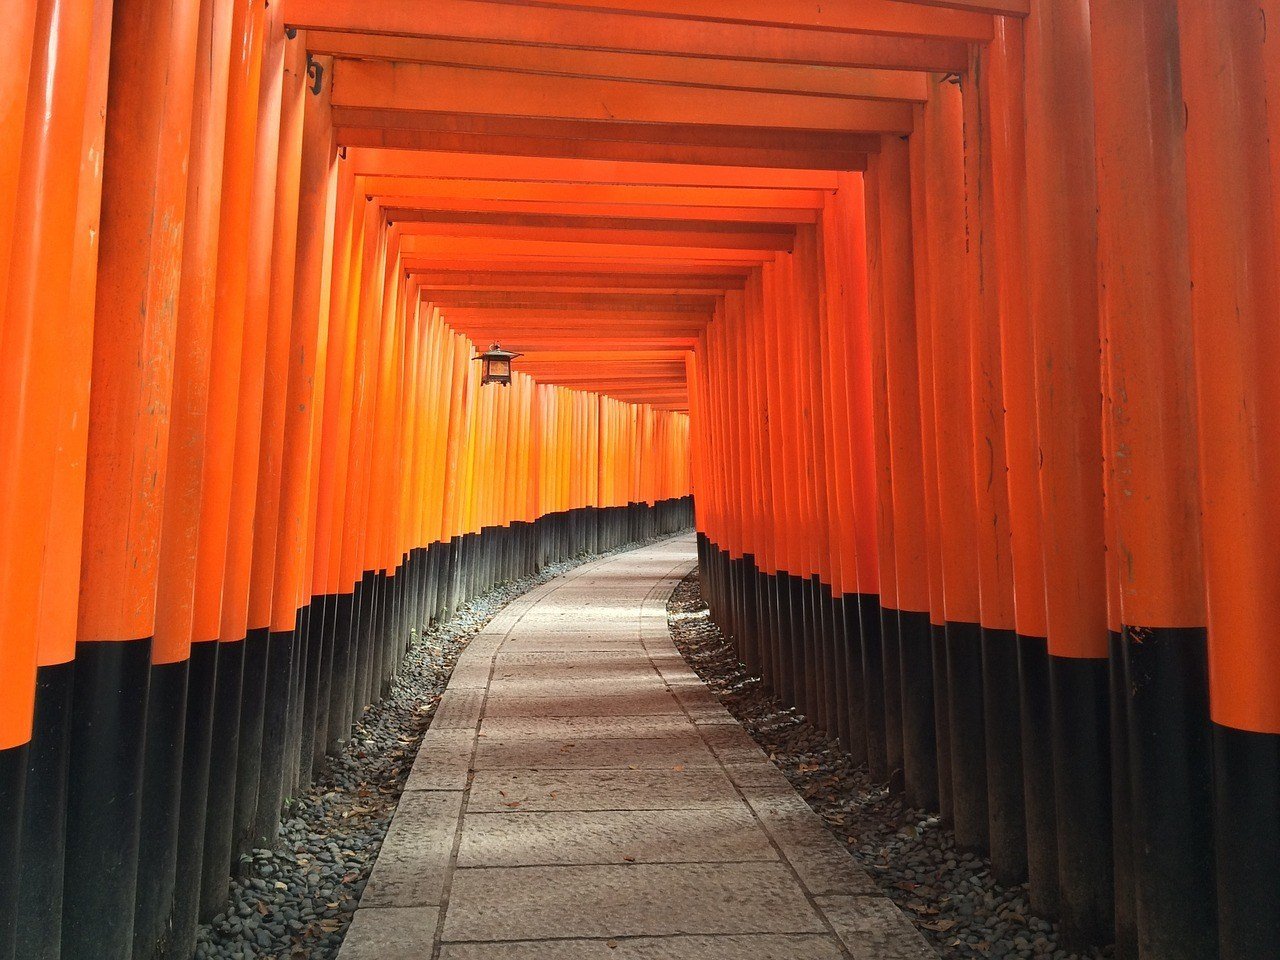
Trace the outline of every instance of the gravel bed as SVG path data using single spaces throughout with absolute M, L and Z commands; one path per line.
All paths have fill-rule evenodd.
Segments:
M 901 797 L 890 793 L 886 784 L 871 782 L 865 767 L 796 711 L 785 706 L 763 687 L 760 678 L 749 673 L 720 633 L 699 594 L 698 574 L 694 572 L 677 587 L 668 606 L 669 623 L 677 647 L 690 665 L 782 771 L 837 838 L 847 846 L 855 858 L 945 959 L 1034 958 L 1041 960 L 1098 960 L 1112 956 L 1111 947 L 1076 955 L 1058 947 L 1055 925 L 1030 913 L 1027 887 L 999 885 L 992 877 L 987 859 L 956 849 L 954 835 L 934 814 L 906 807 Z
M 512 599 L 584 562 L 638 547 L 635 543 L 602 554 L 580 556 L 548 566 L 540 574 L 504 584 L 465 605 L 451 620 L 415 638 L 387 697 L 368 707 L 339 755 L 329 757 L 306 794 L 288 801 L 281 823 L 280 842 L 276 849 L 257 849 L 239 861 L 225 910 L 198 931 L 195 960 L 331 960 L 336 957 L 393 815 L 415 757 L 459 655 L 471 637 Z

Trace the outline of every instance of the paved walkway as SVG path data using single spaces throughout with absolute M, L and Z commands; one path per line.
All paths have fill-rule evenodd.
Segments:
M 838 844 L 770 761 L 690 670 L 669 639 L 665 602 L 694 564 L 694 540 L 688 535 L 583 566 L 511 603 L 473 640 L 460 660 L 420 751 L 343 949 L 340 960 L 824 960 L 923 960 L 935 954 Z

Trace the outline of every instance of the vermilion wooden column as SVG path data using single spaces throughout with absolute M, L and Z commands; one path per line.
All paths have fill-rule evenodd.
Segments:
M 926 142 L 923 127 L 924 107 L 918 104 L 913 110 L 915 131 L 908 140 L 911 181 L 912 237 L 912 257 L 916 308 L 917 351 L 922 454 L 923 516 L 928 583 L 929 617 L 934 703 L 934 720 L 938 790 L 938 809 L 942 818 L 949 821 L 952 816 L 949 699 L 946 663 L 946 640 L 937 462 L 936 417 L 933 387 L 932 306 L 928 239 Z
M 933 85 L 923 120 L 929 281 L 931 293 L 931 337 L 944 607 L 946 620 L 948 708 L 953 816 L 958 844 L 984 850 L 988 842 L 988 816 L 983 699 L 979 580 L 974 544 L 977 533 L 971 361 L 973 313 L 968 260 L 961 238 L 965 235 L 965 211 L 963 103 L 959 84 L 941 78 Z
M 891 779 L 901 767 L 901 734 L 900 685 L 888 682 L 891 673 L 896 676 L 898 642 L 896 617 L 884 611 L 897 609 L 897 580 L 893 539 L 892 459 L 890 453 L 884 355 L 884 313 L 880 242 L 880 196 L 878 171 L 872 163 L 864 175 L 866 273 L 868 281 L 868 316 L 863 337 L 869 374 L 869 390 L 861 400 L 868 405 L 872 446 L 867 464 L 874 478 L 873 509 L 879 579 L 875 614 L 877 629 L 863 634 L 864 700 L 867 712 L 869 774 L 877 780 Z
M 830 473 L 836 493 L 839 519 L 836 532 L 840 541 L 841 573 L 837 591 L 837 612 L 844 668 L 840 694 L 844 699 L 845 747 L 859 761 L 866 758 L 866 729 L 862 692 L 862 645 L 859 592 L 859 514 L 853 486 L 858 467 L 853 454 L 853 432 L 848 378 L 843 375 L 855 305 L 865 305 L 865 272 L 859 275 L 848 269 L 845 221 L 855 214 L 849 205 L 850 198 L 862 199 L 861 184 L 854 185 L 851 175 L 840 184 L 836 193 L 830 196 L 823 214 L 824 276 L 827 283 L 827 347 L 831 367 L 830 386 L 830 417 L 833 454 Z
M 193 107 L 198 7 L 119 1 L 113 12 L 103 178 L 102 227 L 96 302 L 77 665 L 72 725 L 62 958 L 126 956 L 132 953 L 135 912 L 141 903 L 142 926 L 149 926 L 164 894 L 167 859 L 173 855 L 181 750 L 148 751 L 142 767 L 149 684 L 156 683 L 156 713 L 167 715 L 176 700 L 180 724 L 186 669 L 156 666 L 153 644 L 170 422 L 170 410 Z M 137 884 L 138 874 L 160 873 L 158 887 Z M 142 828 L 147 838 L 140 846 L 139 810 L 154 813 Z
M 883 772 L 883 754 L 877 744 L 883 740 L 883 720 L 878 726 L 873 704 L 864 692 L 873 683 L 867 676 L 868 648 L 880 644 L 880 602 L 881 576 L 878 548 L 875 471 L 875 444 L 872 409 L 872 369 L 870 351 L 869 279 L 866 268 L 868 223 L 861 175 L 841 176 L 838 196 L 847 215 L 840 216 L 841 261 L 850 285 L 844 359 L 848 371 L 846 408 L 849 417 L 851 441 L 852 499 L 857 520 L 856 547 L 858 633 L 861 641 L 862 685 L 853 692 L 862 692 L 863 727 L 866 733 L 868 765 L 873 769 L 877 756 Z
M 309 524 L 313 529 L 309 567 L 313 572 L 313 592 L 323 595 L 319 684 L 313 738 L 312 764 L 319 762 L 330 745 L 339 703 L 339 652 L 345 664 L 345 637 L 350 628 L 352 597 L 350 586 L 341 583 L 339 571 L 342 500 L 344 496 L 357 323 L 350 295 L 352 265 L 360 256 L 354 193 L 355 186 L 349 163 L 336 162 L 335 232 L 332 256 L 332 277 L 328 302 L 321 301 L 321 311 L 326 311 L 328 334 L 325 343 L 324 390 L 313 453 L 314 463 Z
M 0 299 L 6 299 L 10 255 L 14 239 L 15 220 L 19 194 L 19 182 L 23 152 L 21 148 L 26 114 L 33 48 L 36 36 L 37 6 L 28 0 L 6 0 L 0 13 L 11 41 L 9 54 L 0 70 L 0 133 L 6 143 L 15 145 L 0 161 L 0 278 Z M 0 319 L 1 332 L 4 319 Z
M 294 315 L 294 288 L 298 230 L 304 96 L 306 87 L 306 53 L 301 39 L 284 39 L 280 111 L 267 314 L 259 461 L 259 478 L 254 516 L 248 603 L 248 629 L 266 632 L 266 659 L 260 775 L 251 832 L 252 843 L 270 846 L 277 838 L 286 767 L 294 766 L 291 702 L 297 698 L 294 683 L 298 619 L 286 630 L 273 629 L 272 606 L 281 505 L 282 461 Z M 297 611 L 297 597 L 289 598 Z
M 278 17 L 279 7 L 268 4 L 263 19 L 262 55 L 246 243 L 237 253 L 246 261 L 243 332 L 226 561 L 219 629 L 220 642 L 242 644 L 243 664 L 231 857 L 250 849 L 262 759 L 261 749 L 268 653 L 266 627 L 248 631 L 249 594 L 253 567 L 254 520 L 258 488 L 264 482 L 260 457 L 265 375 L 269 336 L 269 307 L 275 220 L 275 194 L 278 168 L 285 37 Z
M 331 80 L 330 63 L 316 62 L 305 84 L 295 273 L 281 459 L 280 502 L 272 593 L 271 630 L 282 633 L 294 622 L 295 608 L 305 604 L 307 621 L 297 640 L 302 676 L 297 767 L 291 774 L 294 783 L 310 783 L 315 748 L 317 709 L 320 697 L 327 604 L 322 584 L 313 599 L 308 556 L 317 539 L 309 497 L 313 478 L 321 471 L 316 449 L 324 427 L 325 377 L 329 355 L 341 333 L 331 335 L 329 304 L 336 211 L 336 170 L 330 122 L 327 109 Z
M 913 807 L 932 810 L 938 807 L 938 780 L 932 644 L 929 627 L 929 583 L 925 523 L 925 495 L 921 428 L 916 289 L 913 259 L 913 220 L 909 145 L 899 137 L 884 137 L 876 168 L 879 193 L 881 296 L 886 330 L 884 334 L 889 437 L 893 479 L 892 498 L 900 672 L 904 770 L 907 801 Z
M 1036 2 L 1026 25 L 1026 157 L 1029 312 L 1034 338 L 1050 689 L 1058 842 L 1062 937 L 1067 948 L 1110 941 L 1113 927 L 1109 725 L 1107 663 L 1109 642 L 1106 618 L 1099 344 L 1097 301 L 1093 99 L 1087 10 L 1081 6 Z
M 109 0 L 95 0 L 90 45 L 71 278 L 67 320 L 59 326 L 60 348 L 69 371 L 60 385 L 59 418 L 54 436 L 56 447 L 37 624 L 38 666 L 34 722 L 25 798 L 21 864 L 17 955 L 40 958 L 58 955 L 63 892 L 68 746 L 73 682 L 85 492 L 85 476 L 102 180 L 101 157 L 104 143 L 112 6 Z
M 982 677 L 988 807 L 989 848 L 994 875 L 1006 884 L 1021 883 L 1027 876 L 1027 863 L 1019 703 L 1009 693 L 1019 686 L 1018 646 L 1016 638 L 1000 329 L 1000 287 L 992 155 L 993 119 L 989 114 L 991 48 L 972 47 L 963 93 L 965 136 L 966 208 L 969 242 L 969 284 L 972 315 L 970 364 L 973 414 L 974 484 L 977 508 L 977 548 L 982 639 Z
M 243 255 L 248 239 L 259 95 L 264 7 L 259 0 L 233 8 L 216 280 L 201 515 L 197 553 L 192 642 L 220 642 L 212 727 L 217 731 L 211 747 L 205 840 L 201 863 L 200 917 L 210 920 L 223 905 L 230 866 L 244 653 L 243 643 L 221 639 L 222 596 L 226 573 L 244 334 L 247 264 Z
M 1027 304 L 1026 172 L 1024 94 L 1024 42 L 1022 21 L 998 17 L 995 38 L 988 49 L 983 87 L 990 142 L 1000 333 L 1001 376 L 1014 614 L 1017 649 L 1024 807 L 1027 841 L 1027 874 L 1032 904 L 1044 916 L 1057 915 L 1058 867 L 1045 612 L 1044 557 L 1042 547 L 1036 406 L 1032 333 Z
M 173 908 L 150 918 L 161 922 L 161 930 L 152 929 L 148 941 L 140 916 L 135 924 L 135 942 L 144 948 L 155 942 L 167 921 L 173 924 L 166 935 L 176 954 L 193 948 L 197 921 L 200 868 L 206 818 L 218 647 L 211 636 L 192 644 L 199 533 L 202 514 L 212 352 L 231 35 L 232 3 L 228 0 L 202 0 L 197 31 L 195 93 L 175 351 L 171 433 L 162 524 L 153 661 L 186 664 L 185 715 L 181 723 L 181 764 L 173 872 L 164 883 Z M 169 730 L 164 739 L 170 742 L 179 731 Z
M 1214 812 L 1220 952 L 1224 960 L 1261 960 L 1280 951 L 1280 890 L 1272 881 L 1280 844 L 1280 658 L 1275 638 L 1280 602 L 1275 586 L 1280 568 L 1280 516 L 1274 494 L 1280 462 L 1280 394 L 1276 374 L 1280 278 L 1275 267 L 1280 249 L 1280 158 L 1278 154 L 1280 68 L 1275 29 L 1280 12 L 1270 0 L 1258 8 L 1218 2 L 1178 3 L 1179 48 L 1185 117 L 1187 205 L 1205 575 L 1208 619 L 1210 704 L 1214 742 Z
M 100 168 L 85 162 L 87 150 L 101 150 L 107 43 L 90 4 L 33 4 L 11 13 L 16 31 L 15 64 L 5 66 L 0 101 L 10 152 L 0 173 L 0 269 L 9 285 L 0 312 L 0 412 L 0 498 L 0 750 L 0 855 L 12 866 L 0 881 L 0 957 L 56 957 L 60 941 L 68 750 L 77 608 L 93 328 L 93 306 Z M 12 65 L 31 70 L 31 85 L 10 75 Z M 60 26 L 60 18 L 69 14 L 88 21 Z
M 776 621 L 778 667 L 776 692 L 785 702 L 795 703 L 796 682 L 794 653 L 795 635 L 788 578 L 795 565 L 793 534 L 795 521 L 794 484 L 786 465 L 787 451 L 785 436 L 788 426 L 784 394 L 784 381 L 779 360 L 781 335 L 777 313 L 776 288 L 776 267 L 765 263 L 761 273 L 761 300 L 764 313 L 764 345 L 766 355 L 776 359 L 764 369 L 769 417 L 771 460 L 774 466 L 772 490 L 775 516 L 776 573 L 771 584 Z
M 810 693 L 811 710 L 820 728 L 833 734 L 833 711 L 829 696 L 831 677 L 830 653 L 833 641 L 829 609 L 829 585 L 831 581 L 831 538 L 828 500 L 825 484 L 827 450 L 824 442 L 823 423 L 827 413 L 822 403 L 820 330 L 821 318 L 818 284 L 819 265 L 816 227 L 812 225 L 797 226 L 794 248 L 796 301 L 801 319 L 797 340 L 801 350 L 798 362 L 802 403 L 802 421 L 808 447 L 806 489 L 810 523 L 808 540 L 811 546 L 811 557 L 805 598 L 808 615 L 809 650 L 812 661 Z
M 1107 347 L 1104 383 L 1106 387 L 1108 502 L 1116 535 L 1118 593 L 1123 639 L 1126 699 L 1120 703 L 1128 745 L 1131 832 L 1138 957 L 1174 960 L 1217 957 L 1213 853 L 1211 731 L 1209 727 L 1206 622 L 1200 544 L 1195 393 L 1191 389 L 1193 358 L 1185 173 L 1182 129 L 1186 119 L 1180 83 L 1177 8 L 1141 0 L 1094 0 L 1091 19 L 1097 139 L 1100 309 Z
M 843 379 L 835 344 L 839 340 L 834 328 L 843 314 L 842 298 L 837 287 L 840 278 L 832 276 L 834 239 L 831 228 L 831 199 L 828 195 L 815 234 L 817 249 L 815 267 L 818 282 L 819 324 L 817 351 L 821 384 L 822 440 L 826 454 L 820 485 L 826 497 L 829 530 L 830 576 L 824 600 L 824 613 L 828 620 L 830 636 L 827 691 L 831 722 L 830 732 L 846 750 L 851 749 L 849 695 L 849 649 L 844 598 L 848 585 L 856 582 L 856 564 L 849 534 L 853 523 L 844 486 L 848 479 L 847 462 L 847 434 L 839 425 L 843 401 L 839 383 Z

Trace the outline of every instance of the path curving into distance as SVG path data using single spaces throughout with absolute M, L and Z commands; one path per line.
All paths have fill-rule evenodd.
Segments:
M 342 951 L 341 960 L 577 960 L 600 956 L 624 960 L 926 960 L 935 954 L 826 830 L 781 774 L 684 662 L 667 633 L 666 599 L 695 563 L 693 537 L 683 536 L 585 565 L 514 600 L 464 651 L 423 744 Z

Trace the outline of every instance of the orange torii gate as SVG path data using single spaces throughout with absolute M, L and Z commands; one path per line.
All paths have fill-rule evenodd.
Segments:
M 1219 0 L 875 0 L 833 5 L 804 0 L 283 0 L 8 0 L 0 84 L 0 481 L 0 863 L 0 958 L 148 958 L 190 948 L 197 919 L 218 912 L 236 852 L 273 838 L 279 808 L 395 673 L 411 631 L 449 616 L 465 599 L 558 558 L 689 525 L 696 496 L 704 595 L 746 664 L 919 808 L 938 811 L 1005 883 L 1029 881 L 1032 907 L 1076 947 L 1115 941 L 1117 956 L 1156 960 L 1271 960 L 1280 948 L 1280 666 L 1276 487 L 1280 76 L 1277 0 L 1246 8 Z M 483 386 L 474 353 L 495 341 L 522 354 L 510 387 Z

